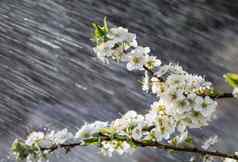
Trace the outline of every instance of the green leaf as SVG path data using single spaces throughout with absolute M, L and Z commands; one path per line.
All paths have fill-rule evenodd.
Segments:
M 108 135 L 114 134 L 116 131 L 114 128 L 101 128 L 100 131 L 100 133 Z
M 12 153 L 13 151 L 16 155 L 16 158 L 19 160 L 24 160 L 28 155 L 30 150 L 30 146 L 29 146 L 25 144 L 19 140 L 15 140 L 11 147 Z
M 97 23 L 92 23 L 92 25 L 94 29 L 94 35 L 96 39 L 98 39 L 104 36 L 104 32 L 103 28 L 96 24 Z
M 228 73 L 224 75 L 225 81 L 233 88 L 234 88 L 238 87 L 238 74 L 234 73 Z
M 130 146 L 135 149 L 136 148 L 139 146 L 133 142 L 135 141 L 131 140 L 133 139 L 128 139 L 128 141 L 127 141 Z
M 191 136 L 188 136 L 186 140 L 184 141 L 188 144 L 193 144 L 193 140 Z
M 109 32 L 108 21 L 106 15 L 104 18 L 104 30 L 106 33 Z
M 104 22 L 103 26 L 98 25 L 97 23 L 92 23 L 92 27 L 94 28 L 94 31 L 93 36 L 95 42 L 96 40 L 97 45 L 102 44 L 100 43 L 104 42 L 108 40 L 107 34 L 109 31 L 108 22 L 107 17 L 104 17 Z
M 173 145 L 177 145 L 177 139 L 175 138 L 174 137 L 171 141 L 171 142 Z

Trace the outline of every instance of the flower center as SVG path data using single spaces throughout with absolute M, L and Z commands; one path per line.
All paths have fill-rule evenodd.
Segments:
M 136 56 L 137 57 L 134 57 L 132 61 L 133 61 L 134 64 L 140 64 L 140 57 Z
M 207 108 L 208 107 L 208 103 L 207 102 L 203 102 L 202 105 L 203 108 Z

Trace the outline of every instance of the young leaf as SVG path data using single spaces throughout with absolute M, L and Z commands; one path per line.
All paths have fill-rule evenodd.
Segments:
M 233 88 L 234 88 L 238 87 L 238 74 L 234 73 L 228 73 L 224 75 L 224 77 L 227 83 Z
M 104 30 L 106 33 L 109 32 L 108 21 L 106 15 L 104 18 Z
M 94 28 L 94 31 L 93 36 L 95 42 L 96 40 L 97 45 L 98 45 L 108 40 L 107 34 L 109 31 L 108 23 L 107 18 L 108 17 L 104 17 L 104 24 L 105 25 L 101 26 L 95 23 L 92 23 L 92 27 Z
M 98 39 L 99 39 L 104 36 L 104 32 L 102 28 L 98 25 L 96 23 L 92 23 L 92 25 L 94 29 L 95 38 Z

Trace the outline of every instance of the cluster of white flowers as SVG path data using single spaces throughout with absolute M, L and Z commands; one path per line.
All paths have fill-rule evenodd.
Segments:
M 97 121 L 90 124 L 86 123 L 74 135 L 66 129 L 57 132 L 53 131 L 49 132 L 32 132 L 25 141 L 15 141 L 12 150 L 19 159 L 26 159 L 30 162 L 33 157 L 39 161 L 42 159 L 42 155 L 48 155 L 47 149 L 41 148 L 49 148 L 63 144 L 67 144 L 73 141 L 79 141 L 85 145 L 96 144 L 100 147 L 102 153 L 111 156 L 114 151 L 120 154 L 132 152 L 136 146 L 133 141 L 161 142 L 162 141 L 172 144 L 182 144 L 190 138 L 188 133 L 190 128 L 200 128 L 207 125 L 214 117 L 214 113 L 218 103 L 209 94 L 212 90 L 211 83 L 206 81 L 203 77 L 187 73 L 181 66 L 172 64 L 165 65 L 161 66 L 161 61 L 154 56 L 149 56 L 150 48 L 146 47 L 138 46 L 135 34 L 129 33 L 127 29 L 120 27 L 108 29 L 107 24 L 103 27 L 94 26 L 102 32 L 103 39 L 97 38 L 97 45 L 94 50 L 98 58 L 104 62 L 108 63 L 110 59 L 120 62 L 125 62 L 128 70 L 140 70 L 146 72 L 142 82 L 142 89 L 147 92 L 151 92 L 157 96 L 156 101 L 151 104 L 149 112 L 143 115 L 138 114 L 134 111 L 129 111 L 121 117 L 111 122 L 107 122 Z M 206 141 L 202 148 L 207 149 L 216 142 L 217 136 Z M 233 93 L 234 97 L 238 97 L 238 88 L 236 88 Z M 212 160 L 209 158 L 205 158 L 207 162 Z M 86 139 L 90 138 L 96 139 L 92 141 Z M 230 161 L 227 158 L 225 162 Z
M 138 46 L 136 42 L 136 35 L 128 32 L 128 30 L 121 27 L 116 28 L 112 28 L 107 35 L 113 35 L 110 39 L 98 45 L 95 49 L 95 51 L 101 60 L 119 58 L 119 61 L 126 61 L 128 70 L 145 70 L 145 76 L 142 82 L 142 89 L 147 92 L 150 91 L 158 96 L 158 101 L 155 101 L 151 106 L 150 112 L 143 117 L 141 115 L 139 123 L 134 127 L 137 133 L 136 137 L 141 140 L 146 138 L 147 136 L 154 137 L 158 142 L 164 139 L 168 140 L 171 139 L 171 135 L 177 132 L 177 135 L 171 141 L 178 143 L 184 142 L 188 135 L 188 128 L 199 128 L 208 125 L 208 122 L 212 120 L 217 106 L 217 102 L 206 94 L 198 95 L 198 92 L 204 92 L 211 89 L 211 83 L 206 81 L 203 77 L 187 73 L 181 66 L 172 64 L 160 66 L 161 65 L 161 61 L 155 57 L 149 55 L 150 49 L 147 47 Z M 117 130 L 128 128 L 128 121 L 124 117 L 113 122 Z M 106 50 L 111 49 L 106 55 L 99 54 L 98 47 L 102 48 Z M 143 127 L 147 126 L 153 126 L 149 133 L 147 132 L 143 134 Z M 109 49 L 108 46 L 106 48 L 102 47 L 109 43 L 112 44 Z M 153 75 L 149 76 L 148 72 L 153 70 Z M 118 54 L 120 53 L 120 57 L 114 57 L 115 53 Z
M 79 138 L 77 139 L 83 138 L 87 138 L 91 137 L 95 134 L 100 132 L 100 129 L 105 128 L 108 126 L 108 122 L 96 121 L 96 122 L 89 124 L 87 123 L 81 127 L 82 128 L 78 130 L 75 136 L 75 138 Z
M 109 124 L 107 122 L 97 121 L 93 123 L 89 124 L 85 124 L 74 134 L 65 129 L 59 131 L 41 132 L 33 132 L 29 134 L 26 140 L 15 140 L 12 146 L 12 152 L 16 155 L 17 159 L 22 160 L 26 159 L 27 162 L 40 162 L 45 159 L 51 151 L 50 149 L 55 146 L 59 146 L 62 144 L 69 144 L 79 142 L 83 145 L 88 145 L 97 143 L 97 144 L 101 145 L 101 152 L 106 155 L 111 156 L 114 151 L 120 154 L 132 152 L 132 148 L 129 143 L 125 140 L 104 140 L 100 141 L 101 135 L 100 137 L 99 133 L 105 133 L 105 129 L 109 136 L 114 134 L 123 135 L 129 135 L 129 127 L 134 127 L 138 126 L 139 121 L 145 118 L 141 115 L 137 115 L 137 113 L 133 111 L 130 111 L 121 118 L 116 120 Z M 87 140 L 91 138 L 95 140 L 91 140 L 93 141 Z
M 43 140 L 45 136 L 43 132 L 33 132 L 30 134 L 29 135 L 26 140 L 25 143 L 26 144 L 30 146 L 34 144 L 35 142 L 39 142 Z
M 131 47 L 137 47 L 136 35 L 128 32 L 128 30 L 122 27 L 117 27 L 119 28 L 111 28 L 107 35 L 106 35 L 108 39 L 106 42 L 101 42 L 93 49 L 97 55 L 97 57 L 103 61 L 103 62 L 108 63 L 108 59 L 111 58 L 118 61 L 124 58 L 125 57 L 125 53 L 124 50 L 126 50 Z
M 197 90 L 209 89 L 211 84 L 212 83 L 205 81 L 204 77 L 189 74 L 183 70 L 180 66 L 171 64 L 169 65 L 162 66 L 155 76 L 151 78 L 151 91 L 159 97 L 159 101 L 156 101 L 153 105 L 152 113 L 155 111 L 159 112 L 159 120 L 154 121 L 159 122 L 161 120 L 168 123 L 162 123 L 170 128 L 166 129 L 162 127 L 160 129 L 167 135 L 165 139 L 169 137 L 175 130 L 176 127 L 179 132 L 183 133 L 187 131 L 187 128 L 199 128 L 208 124 L 208 122 L 212 120 L 217 106 L 217 102 L 209 96 L 201 96 L 197 94 Z M 158 134 L 160 137 L 162 132 L 160 130 L 160 134 Z M 161 125 L 161 123 L 158 124 Z
M 69 132 L 68 131 L 67 129 L 63 129 L 63 130 L 57 132 L 53 130 L 54 131 L 52 131 L 48 134 L 46 134 L 45 138 L 45 142 L 50 142 L 52 144 L 56 144 L 56 145 L 65 143 L 66 142 L 72 139 L 73 138 L 73 134 Z
M 74 137 L 72 133 L 68 132 L 67 128 L 62 130 L 58 131 L 52 131 L 47 133 L 43 132 L 32 132 L 32 133 L 28 135 L 27 139 L 25 141 L 15 140 L 12 146 L 13 153 L 16 155 L 17 159 L 22 160 L 26 159 L 27 162 L 38 162 L 45 161 L 45 159 L 50 150 L 42 150 L 42 148 L 45 148 L 50 147 L 56 145 L 64 144 L 68 141 L 72 140 Z
M 103 155 L 106 155 L 110 157 L 112 156 L 113 152 L 117 152 L 120 156 L 121 155 L 124 153 L 130 153 L 134 150 L 132 150 L 130 145 L 125 141 L 112 140 L 110 141 L 103 141 L 102 144 L 101 153 L 102 151 Z
M 145 65 L 147 68 L 152 69 L 160 65 L 161 61 L 154 56 L 149 56 L 148 53 L 150 52 L 150 48 L 146 47 L 138 46 L 138 44 L 136 40 L 136 35 L 128 32 L 128 29 L 121 27 L 115 27 L 117 28 L 112 28 L 106 33 L 107 41 L 103 42 L 100 42 L 94 49 L 95 53 L 96 53 L 98 58 L 104 62 L 108 63 L 110 59 L 115 60 L 119 62 L 126 62 L 127 64 L 127 69 L 131 71 L 134 70 L 144 70 L 143 66 Z

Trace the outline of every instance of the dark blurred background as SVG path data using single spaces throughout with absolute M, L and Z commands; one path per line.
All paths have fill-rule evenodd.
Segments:
M 153 55 L 157 56 L 165 63 L 172 62 L 181 64 L 189 72 L 205 75 L 208 80 L 212 81 L 217 89 L 228 92 L 232 90 L 225 85 L 222 76 L 226 72 L 238 72 L 238 0 L 232 0 L 105 0 L 0 0 L 0 162 L 6 162 L 14 161 L 9 155 L 10 145 L 15 138 L 25 137 L 29 132 L 45 128 L 56 129 L 68 128 L 73 131 L 80 127 L 84 122 L 91 122 L 95 120 L 113 120 L 129 110 L 135 110 L 139 112 L 146 112 L 153 100 L 152 96 L 143 93 L 137 81 L 142 74 L 128 72 L 124 65 L 111 64 L 106 66 L 96 59 L 92 49 L 93 45 L 90 40 L 90 25 L 93 21 L 102 22 L 104 15 L 109 18 L 111 26 L 122 26 L 137 34 L 139 44 L 151 47 Z M 208 127 L 191 131 L 198 143 L 212 135 L 217 134 L 220 138 L 216 149 L 228 152 L 238 151 L 238 113 L 238 100 L 229 99 L 220 100 L 216 120 Z M 67 161 L 78 162 L 90 162 L 94 161 L 117 162 L 143 162 L 148 161 L 153 162 L 162 161 L 160 162 L 176 161 L 185 162 L 190 160 L 187 154 L 180 154 L 172 156 L 163 151 L 154 149 L 140 149 L 130 156 L 115 156 L 108 158 L 99 154 L 97 148 L 79 148 L 66 155 L 58 154 L 52 157 L 50 161 L 61 162 Z

